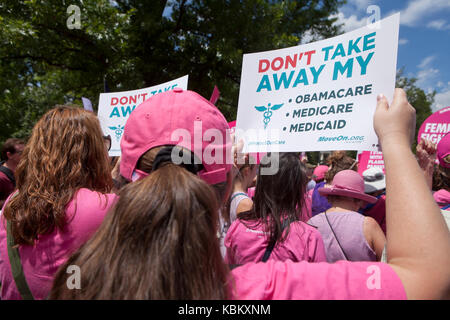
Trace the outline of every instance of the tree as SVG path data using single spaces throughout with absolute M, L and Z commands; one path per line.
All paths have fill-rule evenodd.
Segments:
M 3 125 L 0 131 L 0 141 L 12 136 L 22 137 L 29 134 L 34 123 L 43 113 L 56 104 L 73 103 L 81 104 L 81 96 L 89 97 L 96 106 L 105 80 L 111 91 L 121 91 L 147 87 L 189 74 L 189 88 L 208 98 L 215 84 L 219 87 L 222 96 L 217 105 L 229 120 L 234 120 L 236 115 L 243 54 L 297 45 L 307 32 L 315 38 L 335 36 L 341 30 L 330 17 L 345 0 L 302 0 L 298 1 L 248 0 L 183 0 L 171 1 L 119 0 L 49 1 L 29 0 L 4 0 L 0 6 L 0 115 Z M 80 7 L 81 29 L 69 28 L 67 23 L 71 16 L 67 11 L 70 4 Z

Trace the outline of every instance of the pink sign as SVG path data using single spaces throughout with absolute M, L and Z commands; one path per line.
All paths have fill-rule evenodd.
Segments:
M 212 102 L 215 106 L 220 96 L 220 91 L 219 91 L 217 86 L 215 86 L 213 92 L 211 96 L 210 100 L 211 104 Z
M 450 132 L 450 106 L 437 111 L 427 118 L 422 124 L 419 130 L 418 135 L 418 143 L 420 142 L 421 138 L 423 138 L 437 144 L 440 140 L 446 133 Z
M 373 167 L 376 167 L 381 168 L 385 173 L 384 161 L 382 152 L 373 151 L 362 151 L 358 156 L 358 172 L 361 176 L 366 169 Z
M 259 164 L 261 160 L 267 153 L 250 153 L 249 155 L 256 159 L 256 163 Z M 236 127 L 236 120 L 228 123 L 229 126 L 232 132 L 233 132 L 235 127 Z

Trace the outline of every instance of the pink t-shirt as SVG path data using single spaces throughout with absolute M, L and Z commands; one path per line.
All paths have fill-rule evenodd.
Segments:
M 296 263 L 289 261 L 281 262 L 272 260 L 265 263 L 250 263 L 232 270 L 232 298 L 243 300 L 361 300 L 403 300 L 407 298 L 406 293 L 400 279 L 391 267 L 387 264 L 376 262 L 354 262 L 342 261 L 331 264 L 325 263 L 309 263 L 304 261 Z
M 66 210 L 69 218 L 67 228 L 64 233 L 56 230 L 51 234 L 40 237 L 34 246 L 20 246 L 19 251 L 24 272 L 28 285 L 33 295 L 34 299 L 43 299 L 47 298 L 52 284 L 53 278 L 58 268 L 66 261 L 68 257 L 90 238 L 99 227 L 110 207 L 114 204 L 117 197 L 115 194 L 108 194 L 104 195 L 84 188 L 78 191 L 75 196 L 75 200 L 70 201 Z M 2 215 L 0 226 L 0 265 L 1 299 L 21 299 L 12 275 L 7 248 L 6 222 Z
M 322 238 L 318 230 L 302 222 L 299 221 L 291 223 L 289 233 L 285 241 L 276 244 L 269 258 L 271 260 L 286 261 L 284 260 L 300 261 L 305 260 L 311 262 L 321 262 L 326 260 L 324 245 Z M 256 227 L 254 226 L 252 221 L 244 221 L 244 223 L 238 218 L 230 227 L 225 238 L 225 245 L 227 249 L 225 260 L 227 264 L 242 264 L 261 261 L 268 244 L 268 240 L 264 233 L 262 224 Z M 249 228 L 243 223 L 249 224 Z

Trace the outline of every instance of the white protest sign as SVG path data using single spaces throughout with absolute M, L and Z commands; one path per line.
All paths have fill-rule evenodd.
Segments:
M 124 126 L 132 111 L 143 102 L 156 94 L 163 92 L 172 90 L 175 88 L 181 88 L 187 91 L 188 79 L 188 75 L 162 84 L 160 84 L 152 87 L 129 91 L 110 93 L 100 93 L 98 113 L 98 117 L 104 134 L 111 136 L 111 148 L 109 152 L 109 156 L 121 156 L 120 141 L 122 137 Z
M 383 93 L 391 102 L 394 96 L 400 13 L 396 14 L 376 23 L 336 37 L 304 45 L 282 49 L 244 55 L 237 117 L 236 136 L 245 140 L 244 152 L 256 152 L 275 151 L 284 152 L 346 150 L 378 150 L 378 140 L 373 128 L 373 115 L 376 108 L 378 94 Z
M 82 100 L 83 106 L 85 110 L 93 112 L 92 102 L 87 98 L 83 97 L 82 96 Z

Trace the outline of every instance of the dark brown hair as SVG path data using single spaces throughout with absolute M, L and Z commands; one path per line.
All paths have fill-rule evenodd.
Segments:
M 450 191 L 450 168 L 446 168 L 439 165 L 435 165 L 433 175 L 433 184 L 432 189 L 435 191 L 442 189 L 444 189 L 448 191 Z
M 199 178 L 181 167 L 169 163 L 163 165 L 144 179 L 129 184 L 122 188 L 119 201 L 107 215 L 102 225 L 93 237 L 71 257 L 58 271 L 50 295 L 50 299 L 227 299 L 228 268 L 223 262 L 217 236 L 218 217 L 216 196 L 212 188 Z M 66 271 L 69 265 L 78 265 L 81 271 L 81 289 L 68 290 L 66 283 L 69 276 Z
M 81 187 L 100 192 L 109 192 L 112 186 L 112 179 L 99 121 L 94 114 L 80 108 L 64 106 L 57 106 L 42 117 L 33 128 L 32 135 L 24 149 L 21 159 L 15 172 L 18 192 L 8 203 L 4 210 L 4 217 L 12 223 L 12 233 L 16 244 L 33 245 L 38 236 L 51 233 L 56 229 L 63 230 L 68 221 L 65 210 L 66 206 Z
M 289 232 L 289 226 L 287 227 L 286 232 L 283 237 L 282 226 L 282 219 L 288 219 L 289 223 L 296 221 L 305 221 L 306 217 L 302 217 L 302 209 L 305 204 L 304 200 L 306 189 L 307 178 L 298 155 L 294 153 L 281 153 L 277 154 L 269 153 L 261 162 L 258 174 L 252 210 L 240 214 L 238 218 L 246 224 L 251 229 L 263 223 L 265 232 L 269 232 L 269 245 L 282 241 L 286 238 Z M 264 168 L 272 167 L 272 162 L 278 160 L 279 167 L 277 173 L 270 175 L 262 174 Z
M 15 147 L 17 145 L 23 145 L 25 144 L 23 140 L 16 138 L 11 138 L 6 140 L 2 147 L 1 154 L 1 159 L 5 161 L 9 160 L 8 159 L 7 154 L 9 151 L 12 155 L 13 154 L 17 151 Z
M 335 151 L 328 157 L 327 162 L 329 166 L 329 170 L 325 173 L 325 181 L 328 183 L 332 183 L 335 175 L 339 172 L 345 170 L 351 170 L 358 171 L 357 161 L 347 155 L 345 151 Z

